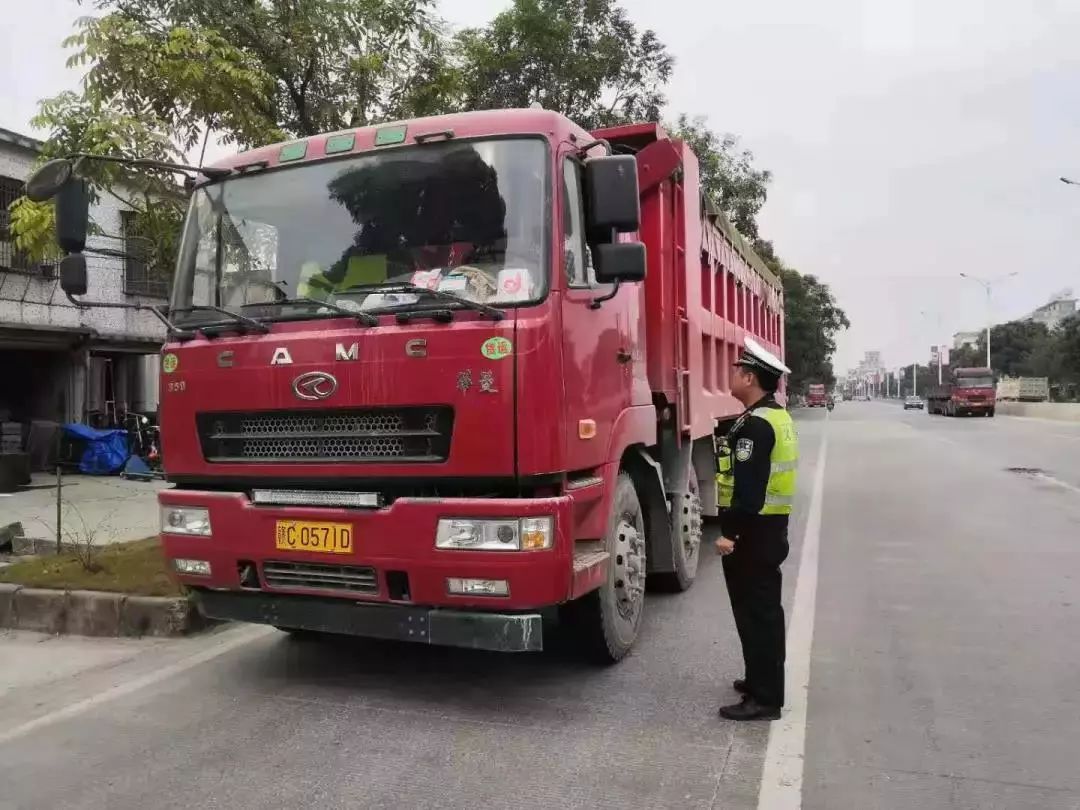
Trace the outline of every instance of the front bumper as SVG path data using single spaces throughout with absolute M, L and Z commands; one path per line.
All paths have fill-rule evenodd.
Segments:
M 175 575 L 185 585 L 204 590 L 318 596 L 358 603 L 388 603 L 498 612 L 530 610 L 566 602 L 571 592 L 573 567 L 571 533 L 572 503 L 569 497 L 539 498 L 403 498 L 379 509 L 351 509 L 334 507 L 254 506 L 245 493 L 170 489 L 158 493 L 162 506 L 189 506 L 209 509 L 211 536 L 161 535 L 166 558 L 204 560 L 211 564 L 211 576 Z M 438 550 L 434 545 L 438 519 L 459 517 L 492 518 L 546 516 L 554 516 L 553 547 L 538 552 Z M 274 586 L 267 583 L 265 564 L 273 562 L 373 569 L 374 584 L 368 592 Z M 277 520 L 347 523 L 353 528 L 354 549 L 346 554 L 329 554 L 303 550 L 279 550 L 274 546 Z M 510 596 L 460 595 L 447 593 L 447 578 L 506 580 Z M 258 573 L 257 584 L 240 578 L 252 565 Z
M 195 598 L 201 612 L 208 618 L 267 624 L 285 628 L 505 652 L 528 652 L 543 650 L 542 618 L 539 613 L 510 614 L 476 612 L 395 605 L 365 605 L 339 599 L 256 593 L 196 591 Z

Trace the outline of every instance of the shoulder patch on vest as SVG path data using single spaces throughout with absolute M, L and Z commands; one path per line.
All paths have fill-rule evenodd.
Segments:
M 744 462 L 749 460 L 752 454 L 754 442 L 751 439 L 741 438 L 736 441 L 735 454 L 736 461 Z

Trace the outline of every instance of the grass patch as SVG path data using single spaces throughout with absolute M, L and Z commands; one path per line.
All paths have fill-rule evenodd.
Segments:
M 28 587 L 116 592 L 150 596 L 177 596 L 183 593 L 181 586 L 169 579 L 159 540 L 155 537 L 133 542 L 108 545 L 95 551 L 93 561 L 100 570 L 88 572 L 73 553 L 41 556 L 22 560 L 0 570 L 0 582 L 16 583 Z

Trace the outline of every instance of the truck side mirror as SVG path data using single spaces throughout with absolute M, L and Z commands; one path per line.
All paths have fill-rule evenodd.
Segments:
M 630 155 L 608 155 L 586 159 L 585 164 L 585 192 L 587 233 L 624 232 L 636 231 L 640 223 L 640 207 L 636 158 Z
M 57 242 L 66 253 L 79 254 L 85 248 L 87 235 L 89 212 L 89 194 L 86 182 L 80 178 L 74 178 L 65 183 L 55 196 L 55 215 Z
M 45 163 L 36 170 L 25 183 L 25 195 L 34 202 L 43 202 L 55 196 L 68 182 L 71 178 L 73 173 L 73 163 L 67 159 L 55 159 Z
M 616 242 L 592 245 L 595 278 L 599 283 L 634 282 L 645 280 L 646 275 L 646 257 L 645 246 L 641 243 Z
M 59 262 L 61 288 L 67 296 L 80 296 L 86 294 L 88 287 L 88 280 L 86 258 L 83 253 L 75 253 L 63 257 Z

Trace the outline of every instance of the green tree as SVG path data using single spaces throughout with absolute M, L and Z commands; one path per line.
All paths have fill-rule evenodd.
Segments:
M 1038 362 L 1037 350 L 1051 341 L 1051 335 L 1045 324 L 1028 320 L 1018 320 L 992 326 L 990 338 L 991 342 L 991 361 L 994 372 L 1000 376 L 1044 376 L 1032 362 Z M 984 332 L 980 337 L 979 343 L 975 356 L 975 366 L 985 366 L 986 340 Z
M 637 121 L 658 121 L 664 102 L 663 90 L 675 62 L 652 30 L 640 31 L 613 0 L 513 0 L 512 6 L 483 27 L 463 31 L 456 37 L 456 63 L 461 76 L 462 106 L 467 109 L 526 107 L 534 103 L 563 113 L 587 129 Z M 703 188 L 739 231 L 752 240 L 758 236 L 756 216 L 765 201 L 770 172 L 754 168 L 752 152 L 740 148 L 737 136 L 713 132 L 703 118 L 683 115 L 667 128 L 676 137 L 687 142 L 698 157 Z
M 42 102 L 39 114 L 31 121 L 35 127 L 46 130 L 49 135 L 42 149 L 42 160 L 79 153 L 94 155 L 116 155 L 174 161 L 183 158 L 175 143 L 163 134 L 167 130 L 151 114 L 141 117 L 127 114 L 102 102 L 92 94 L 79 95 L 68 92 Z M 141 231 L 154 234 L 143 257 L 149 265 L 167 274 L 174 255 L 176 236 L 186 200 L 183 191 L 171 174 L 136 170 L 114 163 L 85 160 L 79 163 L 79 173 L 90 181 L 92 199 L 102 196 L 112 197 L 134 212 Z M 12 227 L 18 247 L 37 260 L 53 259 L 56 253 L 52 202 L 36 203 L 20 197 L 10 206 Z M 91 223 L 93 233 L 102 231 L 95 223 Z
M 759 237 L 756 217 L 767 198 L 767 187 L 772 175 L 769 171 L 755 168 L 752 151 L 740 149 L 738 137 L 730 134 L 719 135 L 710 129 L 703 117 L 691 118 L 683 113 L 671 128 L 674 135 L 688 144 L 698 158 L 701 186 L 733 225 L 752 242 Z
M 445 37 L 430 0 L 117 0 L 99 0 L 95 5 L 107 15 L 86 21 L 72 44 L 81 48 L 77 58 L 92 63 L 87 85 L 124 105 L 147 104 L 179 134 L 187 149 L 209 128 L 225 140 L 247 147 L 284 136 L 307 136 L 414 113 L 413 101 L 430 98 L 431 85 L 447 81 L 444 57 Z
M 82 94 L 68 93 L 43 101 L 33 125 L 50 132 L 42 157 L 84 153 L 180 162 L 210 136 L 243 147 L 359 125 L 399 115 L 436 112 L 453 91 L 455 76 L 445 57 L 445 36 L 427 0 L 101 0 L 93 4 L 102 16 L 83 18 L 67 44 L 74 52 L 68 64 L 88 67 Z M 117 195 L 136 211 L 139 229 L 155 247 L 149 261 L 168 267 L 184 202 L 175 177 L 90 160 L 79 167 L 94 192 Z M 51 206 L 20 201 L 12 208 L 14 232 L 21 248 L 36 258 L 47 257 L 51 248 Z
M 1067 318 L 1055 329 L 1056 344 L 1054 348 L 1061 361 L 1060 370 L 1061 376 L 1072 382 L 1080 382 L 1080 312 Z
M 589 130 L 629 121 L 658 121 L 664 101 L 663 89 L 670 76 L 674 61 L 652 30 L 639 31 L 625 11 L 612 0 L 513 0 L 511 7 L 494 18 L 487 26 L 460 31 L 455 41 L 463 85 L 463 104 L 466 109 L 527 107 L 534 103 L 561 112 Z
M 835 337 L 842 330 L 851 326 L 845 313 L 838 305 L 828 285 L 820 281 L 813 275 L 805 275 L 786 265 L 776 254 L 771 242 L 759 239 L 754 246 L 758 254 L 769 268 L 782 281 L 785 298 L 785 362 L 792 370 L 789 380 L 790 390 L 800 391 L 809 383 L 821 382 L 829 386 L 835 385 L 836 379 L 831 359 L 836 350 Z

